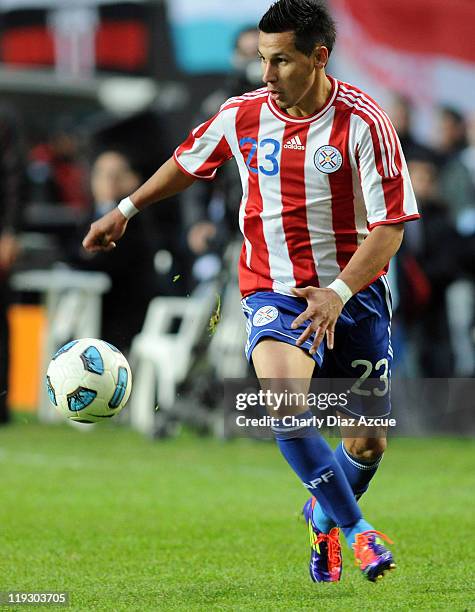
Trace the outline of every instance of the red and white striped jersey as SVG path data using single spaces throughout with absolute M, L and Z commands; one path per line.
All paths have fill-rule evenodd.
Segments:
M 197 178 L 212 179 L 220 165 L 234 156 L 239 168 L 243 192 L 239 213 L 240 228 L 244 237 L 239 267 L 240 290 L 243 296 L 259 291 L 271 291 L 291 295 L 291 288 L 310 285 L 326 287 L 337 277 L 372 228 L 378 225 L 398 223 L 418 218 L 417 206 L 399 140 L 387 115 L 370 97 L 355 87 L 330 77 L 333 90 L 324 108 L 314 115 L 300 118 L 290 116 L 278 107 L 264 88 L 227 100 L 216 115 L 195 129 L 173 155 L 183 172 Z

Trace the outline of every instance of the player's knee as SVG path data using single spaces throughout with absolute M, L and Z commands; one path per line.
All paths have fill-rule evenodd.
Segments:
M 385 451 L 387 446 L 387 442 L 385 438 L 357 438 L 350 441 L 350 443 L 345 443 L 345 447 L 350 455 L 364 462 L 368 462 L 369 463 L 375 461 L 382 456 Z

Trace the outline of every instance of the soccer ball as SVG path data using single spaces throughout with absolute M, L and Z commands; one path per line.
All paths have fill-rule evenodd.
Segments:
M 72 420 L 83 423 L 92 423 L 107 420 L 122 410 L 128 399 L 131 391 L 132 381 L 130 366 L 121 352 L 117 348 L 102 340 L 86 338 L 71 341 L 57 351 L 49 365 L 46 377 L 47 390 L 51 402 L 60 413 Z

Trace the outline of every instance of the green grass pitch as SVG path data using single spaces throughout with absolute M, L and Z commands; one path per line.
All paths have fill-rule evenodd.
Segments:
M 361 501 L 366 517 L 395 540 L 394 551 L 399 568 L 376 585 L 363 580 L 346 550 L 342 583 L 314 585 L 308 575 L 308 540 L 305 525 L 296 516 L 305 499 L 305 492 L 272 443 L 241 440 L 226 442 L 186 435 L 174 440 L 152 442 L 128 430 L 107 424 L 83 433 L 71 427 L 18 423 L 0 430 L 0 591 L 69 591 L 72 610 L 283 610 L 391 611 L 396 610 L 473 610 L 474 540 L 473 536 L 474 448 L 473 440 L 443 439 L 394 439 L 367 496 Z

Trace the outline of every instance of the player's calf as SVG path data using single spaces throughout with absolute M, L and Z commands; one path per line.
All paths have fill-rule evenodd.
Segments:
M 387 442 L 385 437 L 378 437 L 376 438 L 346 438 L 344 442 L 344 447 L 348 455 L 352 458 L 364 464 L 372 464 L 379 461 L 382 457 L 387 447 Z

